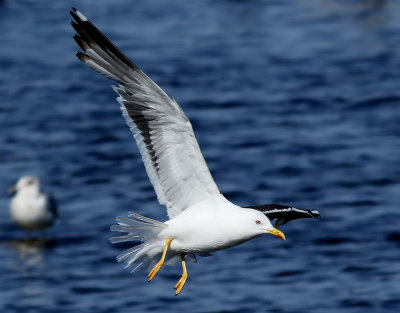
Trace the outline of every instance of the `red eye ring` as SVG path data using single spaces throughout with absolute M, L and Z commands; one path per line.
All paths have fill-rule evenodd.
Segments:
M 260 220 L 256 220 L 256 222 L 254 222 L 258 225 L 262 224 L 261 223 L 261 221 Z

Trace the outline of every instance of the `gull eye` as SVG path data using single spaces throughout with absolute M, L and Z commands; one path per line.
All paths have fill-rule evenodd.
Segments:
M 261 221 L 260 220 L 256 220 L 256 222 L 254 222 L 258 225 L 262 224 L 261 223 Z

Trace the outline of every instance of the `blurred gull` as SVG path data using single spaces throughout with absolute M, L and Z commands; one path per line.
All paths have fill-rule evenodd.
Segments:
M 269 234 L 285 239 L 284 233 L 273 227 L 265 212 L 275 213 L 284 212 L 285 219 L 282 223 L 299 217 L 289 208 L 255 206 L 254 208 L 242 208 L 230 202 L 221 194 L 212 177 L 202 155 L 189 120 L 176 102 L 134 64 L 81 13 L 75 9 L 70 12 L 75 21 L 71 22 L 77 34 L 73 37 L 84 52 L 78 52 L 77 57 L 89 67 L 119 84 L 113 87 L 119 96 L 117 99 L 121 106 L 122 113 L 133 134 L 139 148 L 148 175 L 157 195 L 159 202 L 167 207 L 169 221 L 161 222 L 133 213 L 127 218 L 117 217 L 118 224 L 110 229 L 128 234 L 111 238 L 111 242 L 140 241 L 144 243 L 126 250 L 117 257 L 118 261 L 127 261 L 127 268 L 137 261 L 139 263 L 134 269 L 154 266 L 147 277 L 150 282 L 165 263 L 181 262 L 183 271 L 181 278 L 175 286 L 176 295 L 180 293 L 187 279 L 186 261 L 196 261 L 196 255 L 207 256 L 211 252 L 235 246 L 256 237 Z M 273 217 L 283 217 L 279 215 Z
M 16 193 L 11 200 L 10 207 L 10 212 L 14 221 L 27 232 L 28 238 L 31 231 L 42 230 L 44 238 L 45 236 L 45 229 L 52 225 L 57 217 L 57 210 L 54 198 L 49 194 L 40 192 L 40 187 L 39 178 L 32 176 L 23 176 L 18 181 L 16 185 L 10 188 L 10 192 L 14 192 Z

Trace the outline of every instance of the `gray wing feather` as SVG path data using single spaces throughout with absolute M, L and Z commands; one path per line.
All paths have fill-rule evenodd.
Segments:
M 117 82 L 119 86 L 112 86 L 119 96 L 117 99 L 120 104 L 123 115 L 133 134 L 139 148 L 148 175 L 157 195 L 159 202 L 166 205 L 169 217 L 172 218 L 188 207 L 219 192 L 202 155 L 196 139 L 190 122 L 177 103 L 172 99 L 155 83 L 134 64 L 115 46 L 90 22 L 79 12 L 73 8 L 71 14 L 75 20 L 72 24 L 77 33 L 74 38 L 85 53 L 78 52 L 76 56 L 88 66 L 103 75 Z

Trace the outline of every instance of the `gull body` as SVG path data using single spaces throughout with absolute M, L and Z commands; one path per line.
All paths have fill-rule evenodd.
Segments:
M 84 52 L 77 52 L 78 59 L 97 72 L 117 83 L 113 88 L 118 95 L 117 100 L 120 104 L 123 115 L 138 145 L 147 173 L 161 204 L 166 206 L 169 220 L 161 222 L 131 212 L 128 217 L 117 217 L 118 224 L 112 226 L 111 230 L 127 234 L 110 238 L 113 243 L 134 241 L 143 242 L 123 252 L 117 257 L 117 261 L 126 261 L 126 267 L 130 267 L 133 263 L 139 262 L 135 269 L 153 267 L 148 276 L 150 282 L 165 263 L 172 264 L 180 260 L 182 264 L 182 277 L 175 286 L 176 295 L 180 293 L 187 279 L 186 261 L 196 261 L 196 255 L 205 256 L 212 252 L 231 247 L 262 235 L 269 234 L 285 239 L 284 233 L 272 226 L 266 215 L 258 209 L 240 207 L 230 202 L 221 194 L 210 173 L 199 147 L 189 120 L 175 100 L 171 98 L 130 60 L 78 10 L 74 9 L 70 12 L 74 20 L 71 23 L 76 32 L 74 39 Z
M 174 238 L 170 247 L 171 251 L 178 253 L 207 253 L 231 247 L 242 243 L 256 237 L 267 234 L 267 230 L 273 230 L 271 223 L 261 212 L 241 208 L 228 201 L 222 194 L 214 196 L 212 200 L 205 200 L 185 210 L 180 214 L 164 223 L 169 226 L 159 234 L 159 238 L 163 240 L 169 237 Z M 257 220 L 261 224 L 256 224 Z
M 11 200 L 10 205 L 10 213 L 12 218 L 16 224 L 28 232 L 32 231 L 41 230 L 43 231 L 54 223 L 57 216 L 56 206 L 53 198 L 48 194 L 40 192 L 40 183 L 38 178 L 31 176 L 24 176 L 19 179 L 17 184 L 9 190 L 15 192 L 15 194 Z
M 117 217 L 118 225 L 113 225 L 110 230 L 129 233 L 127 235 L 111 237 L 112 243 L 140 240 L 143 244 L 136 246 L 121 253 L 117 258 L 118 262 L 126 260 L 127 268 L 137 261 L 142 261 L 133 269 L 151 267 L 159 257 L 165 248 L 165 243 L 168 238 L 173 238 L 165 257 L 165 263 L 174 264 L 179 260 L 179 255 L 186 255 L 189 262 L 196 262 L 196 255 L 207 256 L 212 252 L 232 247 L 240 244 L 259 236 L 267 234 L 273 234 L 285 240 L 284 234 L 273 227 L 268 218 L 262 213 L 256 210 L 239 207 L 227 200 L 223 195 L 219 194 L 199 202 L 163 223 L 131 212 L 130 218 Z

